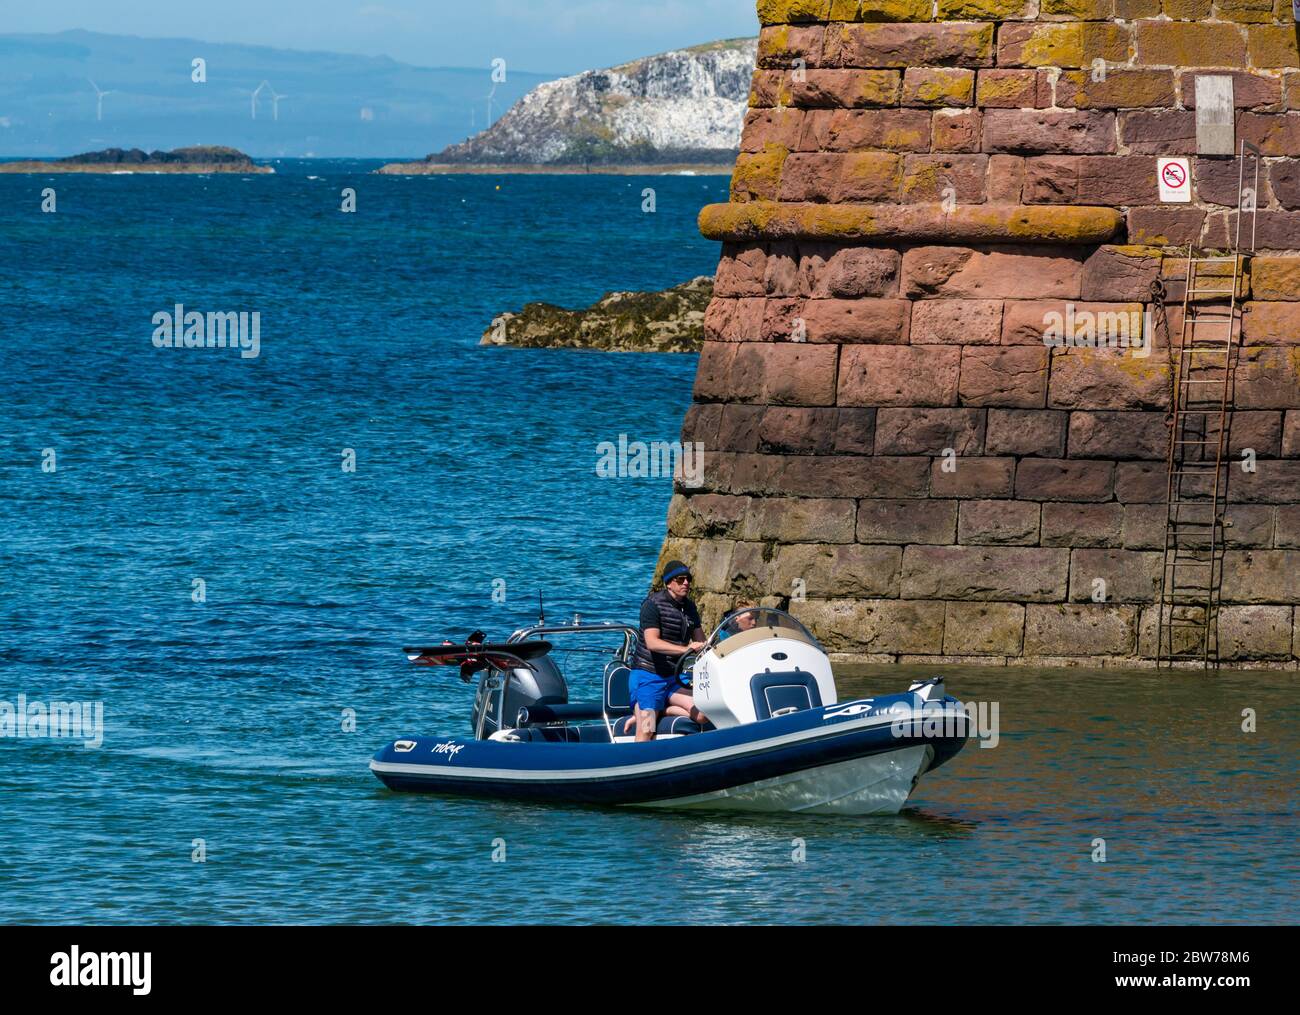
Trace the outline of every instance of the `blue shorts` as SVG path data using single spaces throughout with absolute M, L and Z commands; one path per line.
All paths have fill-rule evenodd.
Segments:
M 651 710 L 662 713 L 666 708 L 671 694 L 688 690 L 676 679 L 663 677 L 653 672 L 638 668 L 630 670 L 629 687 L 631 704 L 644 710 Z

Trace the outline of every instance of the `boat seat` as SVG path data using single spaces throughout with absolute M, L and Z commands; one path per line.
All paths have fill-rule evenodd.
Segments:
M 819 706 L 823 704 L 817 683 L 812 674 L 803 671 L 785 672 L 767 672 L 753 675 L 750 684 L 756 719 L 762 720 Z
M 610 743 L 608 728 L 603 723 L 575 726 L 535 726 L 511 730 L 511 736 L 519 741 L 525 742 L 576 743 Z
M 588 720 L 603 719 L 603 704 L 591 702 L 549 704 L 537 703 L 519 708 L 514 725 L 523 727 L 561 722 L 574 722 Z
M 656 730 L 657 734 L 679 734 L 683 735 L 702 732 L 705 728 L 684 716 L 664 716 L 660 720 Z M 635 724 L 628 725 L 628 715 L 612 720 L 616 736 L 635 736 Z M 628 726 L 627 732 L 623 732 L 624 726 Z M 713 728 L 710 724 L 709 729 Z
M 624 663 L 614 660 L 606 666 L 604 674 L 604 704 L 605 714 L 610 718 L 632 714 L 630 695 L 630 683 L 631 669 Z

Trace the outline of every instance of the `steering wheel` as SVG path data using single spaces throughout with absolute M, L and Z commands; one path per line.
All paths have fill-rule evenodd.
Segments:
M 692 687 L 693 676 L 692 672 L 693 666 L 699 655 L 699 651 L 689 651 L 679 656 L 677 661 L 674 676 L 677 682 L 688 688 Z

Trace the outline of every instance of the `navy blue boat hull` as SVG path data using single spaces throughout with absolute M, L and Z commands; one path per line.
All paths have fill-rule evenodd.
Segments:
M 826 706 L 743 726 L 645 743 L 516 743 L 413 736 L 395 741 L 376 753 L 370 767 L 389 789 L 519 800 L 629 805 L 727 807 L 749 810 L 823 810 L 862 813 L 897 810 L 921 774 L 944 763 L 961 750 L 970 734 L 968 719 L 954 699 L 928 704 L 909 693 Z

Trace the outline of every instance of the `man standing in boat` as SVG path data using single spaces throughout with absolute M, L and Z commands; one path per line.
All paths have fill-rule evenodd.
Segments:
M 661 714 L 683 715 L 698 723 L 707 722 L 707 718 L 695 707 L 692 695 L 677 678 L 676 669 L 681 656 L 703 648 L 705 636 L 697 609 L 689 594 L 692 576 L 688 567 L 680 560 L 670 560 L 661 574 L 662 588 L 650 594 L 642 604 L 640 614 L 641 637 L 634 656 L 629 682 L 630 697 L 634 709 L 637 741 L 653 740 Z

